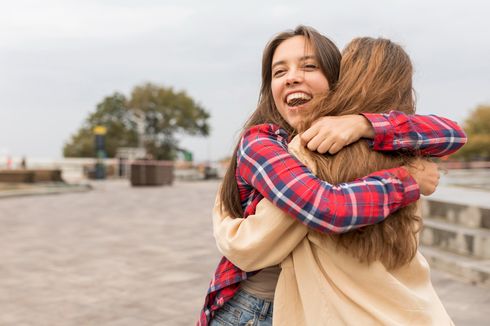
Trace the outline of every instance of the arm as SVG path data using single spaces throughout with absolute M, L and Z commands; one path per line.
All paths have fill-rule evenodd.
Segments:
M 362 138 L 367 138 L 373 149 L 377 151 L 392 151 L 399 150 L 416 151 L 420 154 L 439 157 L 452 154 L 464 145 L 467 139 L 463 130 L 453 121 L 432 115 L 427 116 L 417 115 L 409 115 L 396 111 L 385 114 L 367 113 L 360 115 L 352 114 L 348 115 L 323 117 L 314 122 L 311 127 L 301 135 L 301 139 L 311 151 L 334 154 L 346 146 Z
M 465 144 L 467 140 L 466 135 L 462 129 L 457 123 L 448 119 L 432 115 L 409 115 L 396 111 L 392 111 L 387 114 L 371 114 L 367 113 L 363 114 L 370 122 L 375 132 L 374 138 L 371 142 L 373 149 L 379 151 L 389 151 L 400 150 L 419 151 L 421 155 L 426 155 L 438 157 L 449 155 L 455 152 Z
M 308 228 L 290 217 L 266 199 L 260 200 L 256 207 L 254 214 L 249 215 L 245 218 L 233 218 L 222 214 L 220 208 L 220 200 L 219 195 L 216 200 L 213 212 L 213 231 L 217 246 L 221 253 L 242 270 L 247 271 L 255 271 L 281 263 L 305 237 L 308 232 Z M 289 145 L 289 151 L 316 175 L 317 169 L 315 162 L 311 160 L 309 155 L 305 155 L 306 151 L 301 146 L 298 138 L 296 136 Z
M 283 261 L 289 254 L 306 235 L 308 230 L 305 226 L 297 222 L 267 200 L 263 199 L 257 204 L 255 214 L 250 215 L 246 218 L 232 218 L 228 216 L 224 216 L 220 213 L 218 197 L 213 212 L 213 232 L 219 251 L 228 259 L 242 270 L 247 272 L 260 270 L 266 267 L 276 265 Z
M 307 235 L 309 229 L 288 216 L 281 210 L 275 206 L 267 199 L 263 199 L 257 204 L 255 212 L 246 218 L 232 218 L 221 213 L 219 204 L 220 200 L 218 195 L 213 211 L 213 232 L 219 251 L 241 270 L 248 272 L 258 270 L 281 263 Z M 305 155 L 305 150 L 301 146 L 297 137 L 289 145 L 289 151 L 316 175 L 316 163 L 310 159 L 309 155 Z M 427 171 L 432 170 L 420 163 L 413 166 Z
M 420 194 L 418 186 L 413 179 L 403 167 L 375 172 L 364 178 L 334 186 L 317 178 L 300 162 L 287 151 L 287 135 L 285 131 L 273 125 L 260 125 L 251 128 L 243 136 L 238 153 L 237 168 L 237 181 L 241 187 L 255 189 L 279 208 L 308 227 L 324 233 L 341 233 L 367 225 L 374 224 L 381 221 L 394 211 L 417 200 Z

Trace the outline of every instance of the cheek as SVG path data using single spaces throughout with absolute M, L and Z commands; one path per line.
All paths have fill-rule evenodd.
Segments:
M 281 101 L 280 99 L 281 97 L 280 92 L 281 94 L 280 84 L 277 82 L 273 82 L 275 81 L 271 82 L 271 89 L 273 98 L 277 108 Z
M 323 75 L 319 75 L 314 79 L 313 84 L 314 92 L 317 93 L 321 93 L 325 92 L 329 90 L 329 85 L 327 80 Z

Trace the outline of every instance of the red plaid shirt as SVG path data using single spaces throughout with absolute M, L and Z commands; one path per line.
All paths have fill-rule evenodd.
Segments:
M 272 124 L 265 124 L 252 127 L 243 135 L 238 153 L 236 176 L 245 217 L 254 213 L 257 203 L 265 197 L 300 222 L 315 230 L 325 233 L 341 233 L 367 225 L 378 223 L 396 210 L 419 199 L 419 187 L 403 167 L 376 172 L 355 181 L 334 186 L 317 178 L 300 162 L 287 152 L 287 144 L 288 136 L 284 130 Z M 418 151 L 423 155 L 442 156 L 456 152 L 466 141 L 466 136 L 461 128 L 453 121 L 435 116 L 406 115 L 392 110 L 389 114 L 363 114 L 374 126 L 375 136 L 371 143 L 374 150 L 383 151 L 403 150 Z M 218 266 L 209 287 L 203 308 L 197 325 L 207 325 L 215 312 L 234 296 L 238 289 L 239 283 L 257 272 L 248 273 L 241 270 L 223 257 Z

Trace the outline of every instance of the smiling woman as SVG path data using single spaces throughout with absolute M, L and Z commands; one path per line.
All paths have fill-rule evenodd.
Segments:
M 284 120 L 292 127 L 296 130 L 304 112 L 307 109 L 309 101 L 315 97 L 325 94 L 329 88 L 329 84 L 318 62 L 314 49 L 304 36 L 296 36 L 282 42 L 277 48 L 272 59 L 272 77 L 271 86 L 273 97 L 279 112 Z
M 260 91 L 258 107 L 244 126 L 242 136 L 236 147 L 216 202 L 218 215 L 238 217 L 253 215 L 260 200 L 266 198 L 279 209 L 306 226 L 321 233 L 342 233 L 382 221 L 391 213 L 417 200 L 420 193 L 429 194 L 434 191 L 438 174 L 436 164 L 420 162 L 413 167 L 396 167 L 375 172 L 352 182 L 336 186 L 317 178 L 307 167 L 288 152 L 288 142 L 301 122 L 299 113 L 307 113 L 314 100 L 335 87 L 339 74 L 341 56 L 339 51 L 329 39 L 309 27 L 299 26 L 294 30 L 280 33 L 269 42 L 265 48 L 262 60 L 262 85 Z M 212 279 L 198 325 L 240 325 L 250 323 L 256 325 L 271 325 L 274 294 L 280 270 L 277 266 L 266 265 L 262 271 L 245 272 L 223 257 Z M 374 139 L 378 150 L 396 150 L 395 144 L 408 144 L 405 149 L 414 151 L 419 144 L 433 144 L 426 139 L 456 125 L 431 117 L 409 116 L 397 112 L 397 120 L 381 114 L 372 114 L 367 117 L 357 114 L 335 117 L 334 124 L 315 124 L 303 133 L 310 138 L 306 142 L 309 149 L 323 148 L 325 143 L 333 145 L 324 147 L 331 152 L 333 148 L 341 148 L 364 137 Z M 272 249 L 266 254 L 281 262 L 280 252 Z M 240 231 L 232 227 L 228 237 L 238 238 Z M 443 148 L 455 148 L 453 143 L 445 143 Z M 242 219 L 233 219 L 228 225 L 235 225 Z M 415 141 L 411 139 L 414 134 L 421 138 Z M 398 121 L 410 121 L 400 126 Z M 374 128 L 381 123 L 383 128 Z M 223 246 L 221 252 L 228 252 Z

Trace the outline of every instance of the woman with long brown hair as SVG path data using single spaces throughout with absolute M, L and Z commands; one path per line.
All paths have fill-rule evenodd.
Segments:
M 245 217 L 255 213 L 256 206 L 262 198 L 268 199 L 281 210 L 308 227 L 322 233 L 341 233 L 382 221 L 390 214 L 418 199 L 420 193 L 429 194 L 434 191 L 438 178 L 437 167 L 432 163 L 420 160 L 413 166 L 397 167 L 377 171 L 355 181 L 335 186 L 314 176 L 309 169 L 288 152 L 288 142 L 314 101 L 333 88 L 337 82 L 340 62 L 340 53 L 331 41 L 311 28 L 301 26 L 294 30 L 278 34 L 265 48 L 262 63 L 262 85 L 257 109 L 246 124 L 221 188 L 218 206 L 233 216 Z M 394 112 L 387 116 L 380 114 L 365 116 L 356 114 L 337 117 L 336 128 L 329 128 L 329 133 L 324 140 L 340 148 L 363 137 L 373 138 L 374 150 L 418 149 L 424 153 L 437 152 L 443 155 L 454 151 L 464 143 L 464 132 L 453 122 L 446 119 L 428 116 L 412 116 Z M 226 318 L 244 320 L 250 315 L 266 324 L 271 324 L 272 304 L 269 294 L 274 291 L 279 272 L 278 268 L 271 267 L 259 272 L 246 273 L 223 257 L 210 284 L 204 307 L 198 324 L 207 325 L 212 319 L 215 324 Z M 308 130 L 313 136 L 307 146 L 315 148 L 314 141 L 323 135 L 325 129 L 316 125 Z M 253 309 L 229 309 L 229 305 L 240 298 L 246 303 L 242 304 Z M 243 290 L 248 284 L 248 291 Z
M 257 205 L 255 214 L 244 218 L 225 217 L 217 204 L 214 214 L 215 234 L 218 246 L 224 255 L 243 270 L 254 271 L 280 264 L 281 269 L 274 297 L 274 325 L 448 325 L 452 323 L 431 284 L 428 264 L 418 250 L 418 235 L 422 222 L 415 203 L 402 207 L 380 223 L 342 234 L 328 235 L 313 231 L 296 222 L 266 199 L 262 199 Z M 356 38 L 343 51 L 339 78 L 336 88 L 323 97 L 319 97 L 304 114 L 303 122 L 298 126 L 299 131 L 305 131 L 321 116 L 338 116 L 362 113 L 367 116 L 389 112 L 393 107 L 405 114 L 413 114 L 415 110 L 412 86 L 412 66 L 409 57 L 401 47 L 388 39 Z M 372 172 L 411 164 L 418 159 L 417 152 L 409 151 L 383 153 L 372 151 L 366 141 L 358 141 L 342 149 L 335 155 L 324 155 L 304 149 L 298 135 L 289 145 L 289 150 L 319 177 L 333 184 L 352 181 Z

